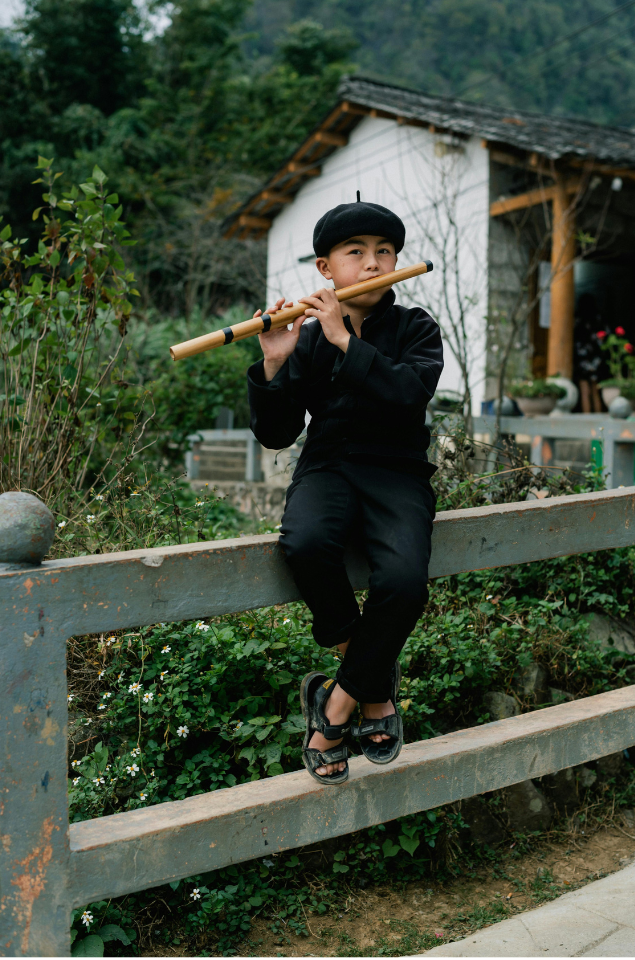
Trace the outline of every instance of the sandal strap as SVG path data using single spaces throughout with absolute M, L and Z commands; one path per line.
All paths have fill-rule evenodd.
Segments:
M 338 740 L 343 738 L 350 729 L 351 725 L 350 721 L 348 721 L 344 724 L 338 725 L 327 724 L 323 725 L 321 730 L 318 731 L 328 740 Z
M 353 724 L 351 731 L 352 735 L 356 738 L 365 737 L 376 734 L 386 734 L 395 739 L 399 739 L 401 735 L 399 716 L 395 713 L 380 719 L 372 719 L 362 718 L 358 724 Z
M 315 748 L 305 748 L 305 753 L 311 764 L 314 770 L 321 766 L 337 762 L 346 761 L 348 758 L 348 747 L 343 744 L 338 746 L 324 751 L 320 751 Z

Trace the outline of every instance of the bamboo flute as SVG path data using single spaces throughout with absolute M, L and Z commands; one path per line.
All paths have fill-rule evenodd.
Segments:
M 287 325 L 312 308 L 305 304 L 298 303 L 291 307 L 282 309 L 272 315 L 266 314 L 175 345 L 170 348 L 170 354 L 173 360 L 183 359 L 227 344 L 253 336 L 265 331 Z M 337 299 L 341 302 L 355 297 L 369 291 L 377 290 L 431 271 L 433 267 L 432 261 L 425 261 L 336 290 Z

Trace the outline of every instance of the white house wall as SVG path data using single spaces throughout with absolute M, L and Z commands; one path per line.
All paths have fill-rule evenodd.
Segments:
M 268 238 L 268 304 L 281 296 L 293 300 L 320 287 L 322 281 L 313 263 L 299 263 L 299 258 L 312 254 L 312 233 L 315 222 L 327 210 L 340 203 L 354 201 L 359 188 L 363 200 L 380 203 L 394 210 L 406 224 L 406 244 L 398 259 L 401 266 L 429 258 L 435 264 L 433 273 L 401 284 L 396 289 L 399 303 L 423 305 L 441 325 L 445 343 L 445 366 L 439 390 L 460 391 L 462 382 L 461 367 L 453 353 L 459 352 L 468 368 L 474 413 L 480 413 L 480 402 L 484 398 L 487 295 L 487 259 L 489 210 L 489 155 L 476 139 L 452 143 L 448 137 L 432 134 L 424 129 L 377 118 L 364 118 L 351 134 L 348 145 L 335 151 L 324 163 L 321 176 L 306 182 L 293 202 L 276 217 Z

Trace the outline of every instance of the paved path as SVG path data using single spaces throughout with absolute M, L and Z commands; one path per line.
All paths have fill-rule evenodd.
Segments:
M 635 863 L 628 867 L 538 908 L 491 926 L 460 941 L 436 947 L 420 956 L 475 957 L 624 957 L 635 958 Z

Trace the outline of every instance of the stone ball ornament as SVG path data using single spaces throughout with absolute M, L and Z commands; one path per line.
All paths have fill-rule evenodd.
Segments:
M 23 564 L 36 565 L 40 564 L 49 551 L 55 535 L 55 521 L 53 515 L 46 505 L 32 494 L 16 491 L 0 494 L 0 564 Z
M 609 413 L 612 418 L 619 419 L 626 419 L 633 413 L 633 409 L 629 400 L 622 396 L 618 396 L 612 400 L 609 406 Z

